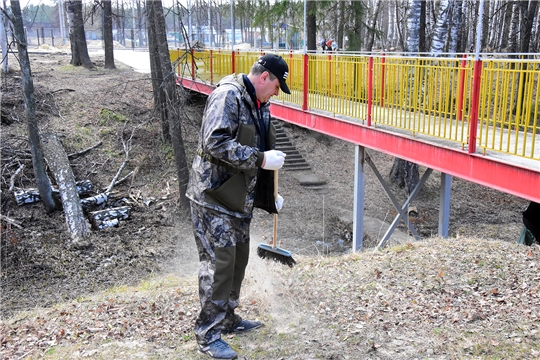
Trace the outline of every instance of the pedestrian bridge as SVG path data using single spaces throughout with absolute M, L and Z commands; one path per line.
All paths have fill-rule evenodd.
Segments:
M 363 185 L 364 167 L 366 163 L 376 169 L 364 150 L 370 148 L 429 168 L 404 205 L 399 205 L 386 186 L 387 193 L 399 213 L 381 243 L 381 247 L 401 220 L 406 220 L 406 207 L 414 198 L 433 169 L 439 171 L 442 177 L 439 235 L 447 237 L 451 177 L 454 176 L 532 201 L 540 202 L 540 92 L 538 88 L 540 77 L 540 60 L 457 57 L 430 57 L 375 54 L 319 53 L 301 53 L 285 52 L 280 54 L 288 62 L 290 95 L 282 93 L 272 100 L 271 112 L 273 117 L 356 144 L 355 199 L 355 232 L 353 249 L 361 249 L 363 205 Z M 262 52 L 210 50 L 186 52 L 182 50 L 171 50 L 171 57 L 181 84 L 186 88 L 208 95 L 221 78 L 231 73 L 247 73 Z M 413 235 L 418 236 L 411 224 L 407 224 Z

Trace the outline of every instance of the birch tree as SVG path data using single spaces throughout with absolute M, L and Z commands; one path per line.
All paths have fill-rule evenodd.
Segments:
M 508 48 L 508 52 L 513 53 L 517 53 L 519 46 L 519 24 L 520 20 L 519 3 L 515 1 L 512 6 L 511 19 L 510 26 L 509 39 Z M 516 55 L 511 55 L 511 57 L 516 57 Z
M 462 11 L 463 1 L 457 0 L 454 4 L 452 13 L 452 17 L 450 35 L 449 46 L 448 51 L 452 54 L 459 52 L 463 52 L 463 49 L 460 50 L 461 40 L 462 36 L 461 33 L 461 29 L 463 29 L 462 18 Z
M 390 172 L 390 181 L 401 187 L 405 187 L 407 194 L 410 194 L 419 181 L 419 174 L 418 165 L 399 158 L 395 158 L 393 166 Z M 409 0 L 409 14 L 407 22 L 407 51 L 412 54 L 420 52 L 421 36 L 421 25 L 423 1 L 419 0 Z
M 449 19 L 449 14 L 452 8 L 450 0 L 440 0 L 438 15 L 436 21 L 436 25 L 434 31 L 433 38 L 431 44 L 431 53 L 436 55 L 442 53 L 444 49 L 446 43 L 449 27 L 448 29 L 449 24 L 448 17 Z

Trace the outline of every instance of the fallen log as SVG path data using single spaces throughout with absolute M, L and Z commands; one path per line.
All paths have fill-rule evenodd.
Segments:
M 108 193 L 102 193 L 97 195 L 83 199 L 81 199 L 81 204 L 83 207 L 87 207 L 100 205 L 106 203 L 108 199 Z
M 24 189 L 15 191 L 14 194 L 15 199 L 18 205 L 31 204 L 42 200 L 41 199 L 38 189 L 34 188 Z M 76 187 L 78 195 L 82 196 L 90 194 L 93 190 L 94 186 L 89 180 L 85 180 L 76 183 Z M 60 193 L 57 187 L 53 187 L 52 193 L 54 197 L 58 200 L 60 200 Z
M 90 231 L 88 224 L 83 212 L 74 177 L 67 155 L 56 134 L 42 134 L 42 144 L 44 157 L 55 179 L 58 186 L 63 207 L 67 227 L 74 241 L 78 241 L 87 236 Z
M 89 213 L 90 221 L 94 229 L 102 229 L 107 227 L 116 226 L 118 225 L 120 220 L 124 220 L 129 218 L 131 210 L 131 207 L 127 206 L 122 206 L 124 207 L 120 207 L 103 210 L 95 211 Z
M 28 189 L 20 190 L 14 192 L 14 196 L 16 201 L 18 205 L 29 204 L 41 201 L 41 196 L 40 198 L 39 190 L 36 188 L 32 188 Z M 54 197 L 54 193 L 53 191 L 53 195 Z

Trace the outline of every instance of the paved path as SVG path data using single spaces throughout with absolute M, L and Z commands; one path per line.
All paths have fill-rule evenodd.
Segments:
M 114 56 L 115 62 L 120 62 L 124 64 L 133 68 L 135 72 L 146 73 L 150 73 L 150 60 L 148 51 L 135 51 L 128 49 L 114 49 Z M 89 54 L 91 59 L 93 54 L 104 55 L 104 50 L 100 48 L 89 48 Z
M 139 51 L 115 49 L 114 54 L 115 61 L 118 61 L 132 67 L 136 72 L 145 73 L 150 73 L 150 61 L 149 52 L 145 51 Z

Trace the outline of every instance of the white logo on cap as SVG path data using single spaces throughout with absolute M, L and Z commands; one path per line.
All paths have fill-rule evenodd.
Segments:
M 288 76 L 288 72 L 285 72 L 283 76 L 283 79 L 286 80 Z

